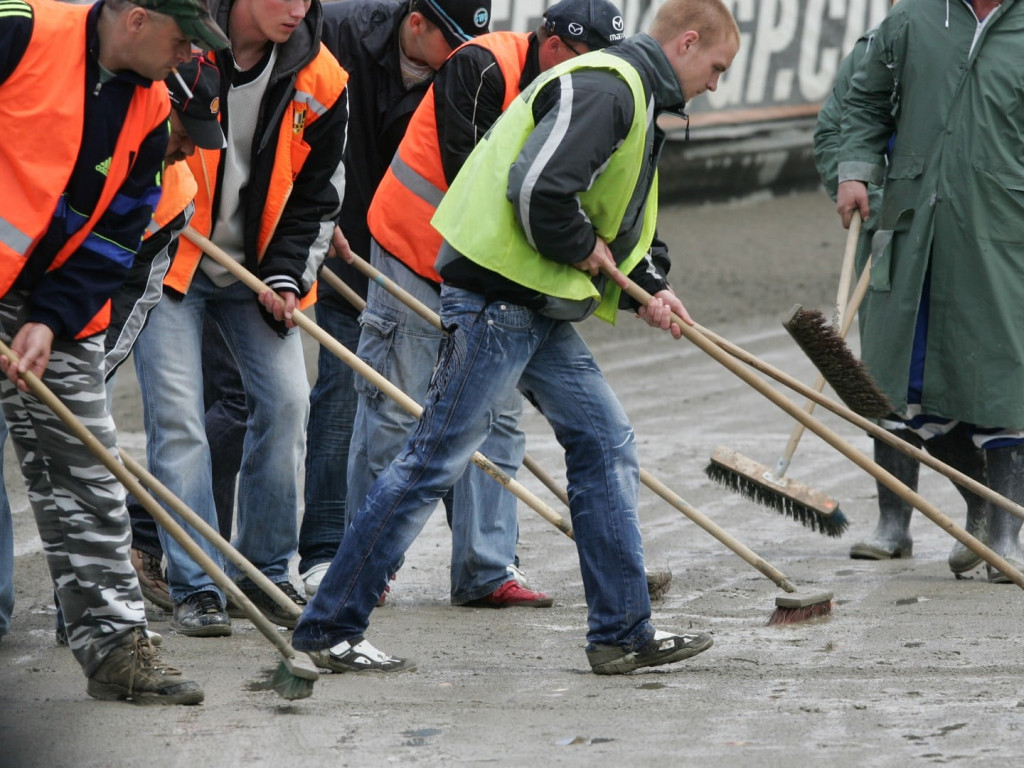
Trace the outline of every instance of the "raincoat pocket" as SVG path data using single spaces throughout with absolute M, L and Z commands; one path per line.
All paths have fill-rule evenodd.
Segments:
M 891 283 L 894 260 L 894 247 L 904 233 L 910 229 L 914 214 L 913 209 L 908 209 L 901 212 L 898 217 L 894 228 L 875 231 L 871 243 L 870 285 L 871 291 L 882 292 L 887 292 L 891 290 Z

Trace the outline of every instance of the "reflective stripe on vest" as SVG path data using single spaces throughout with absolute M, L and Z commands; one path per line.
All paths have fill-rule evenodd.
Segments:
M 0 209 L 4 218 L 0 226 L 0 295 L 5 294 L 23 269 L 35 243 L 45 234 L 59 205 L 78 156 L 83 133 L 85 95 L 86 41 L 86 18 L 90 7 L 69 5 L 49 0 L 26 0 L 35 10 L 32 36 L 23 57 L 10 77 L 0 87 Z M 81 214 L 84 222 L 68 239 L 49 265 L 50 270 L 59 268 L 84 242 L 101 216 L 116 203 L 117 194 L 145 137 L 168 118 L 170 104 L 165 85 L 158 82 L 149 88 L 137 87 L 120 130 L 102 191 L 93 211 Z
M 349 76 L 321 42 L 318 55 L 297 74 L 292 95 L 281 119 L 268 193 L 263 205 L 257 242 L 257 256 L 261 259 L 273 238 L 296 179 L 308 158 L 310 147 L 304 140 L 304 131 L 331 108 L 344 90 Z M 197 210 L 190 226 L 208 238 L 212 229 L 212 209 L 222 150 L 198 150 L 186 161 L 199 185 L 195 200 Z M 181 238 L 175 259 L 164 280 L 164 285 L 182 294 L 186 292 L 202 256 L 200 248 L 186 238 Z
M 442 239 L 430 224 L 430 220 L 448 188 L 442 165 L 434 102 L 434 89 L 431 85 L 412 118 L 391 164 L 380 183 L 369 208 L 367 218 L 371 234 L 382 247 L 419 275 L 436 283 L 442 282 L 434 267 Z M 519 84 L 525 64 L 530 37 L 528 33 L 496 32 L 473 39 L 462 46 L 478 46 L 493 53 L 505 82 L 504 112 L 519 93 Z
M 530 245 L 522 226 L 518 223 L 513 204 L 506 199 L 509 171 L 533 129 L 533 100 L 545 85 L 581 68 L 610 70 L 629 84 L 635 102 L 632 123 L 625 140 L 613 153 L 589 189 L 577 194 L 598 235 L 611 244 L 615 240 L 646 163 L 647 140 L 653 117 L 638 72 L 622 58 L 598 51 L 565 62 L 538 77 L 478 144 L 437 210 L 432 223 L 453 248 L 465 257 L 528 288 L 550 296 L 579 302 L 601 298 L 599 317 L 614 323 L 620 289 L 609 279 L 602 297 L 589 275 L 571 266 L 545 258 Z M 637 244 L 618 265 L 626 274 L 644 257 L 653 238 L 657 212 L 657 175 L 646 197 L 642 230 Z
M 144 237 L 150 237 L 176 218 L 194 199 L 198 186 L 188 167 L 182 160 L 165 167 L 161 179 L 162 194 Z

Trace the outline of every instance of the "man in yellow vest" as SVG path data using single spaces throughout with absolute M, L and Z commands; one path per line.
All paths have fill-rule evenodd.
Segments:
M 50 570 L 67 623 L 69 645 L 87 677 L 87 691 L 94 698 L 168 704 L 196 704 L 204 699 L 201 687 L 162 662 L 146 635 L 146 619 L 138 582 L 128 557 L 129 531 L 123 488 L 53 413 L 29 393 L 24 375 L 28 370 L 40 377 L 111 452 L 117 453 L 116 433 L 107 408 L 103 378 L 104 342 L 111 297 L 129 269 L 160 194 L 159 178 L 168 141 L 169 100 L 162 80 L 189 57 L 192 41 L 211 49 L 228 43 L 210 16 L 206 0 L 105 0 L 88 8 L 40 0 L 9 0 L 0 7 L 0 222 L 0 333 L 20 362 L 1 356 L 0 400 L 22 468 Z
M 364 638 L 371 610 L 389 572 L 422 528 L 430 507 L 456 480 L 487 437 L 493 414 L 517 388 L 539 406 L 565 448 L 570 509 L 588 607 L 587 659 L 596 674 L 618 674 L 686 659 L 713 645 L 709 634 L 657 632 L 651 622 L 637 512 L 639 469 L 634 433 L 621 407 L 572 323 L 594 313 L 612 320 L 625 277 L 653 267 L 647 260 L 656 218 L 656 163 L 665 136 L 654 123 L 657 113 L 682 110 L 687 100 L 715 87 L 739 48 L 739 30 L 722 0 L 668 0 L 659 8 L 650 30 L 605 51 L 592 52 L 547 71 L 516 99 L 472 152 L 432 219 L 444 239 L 436 266 L 442 278 L 441 317 L 450 334 L 443 340 L 421 421 L 401 453 L 381 475 L 353 519 L 353 526 L 293 634 L 294 647 L 359 668 L 389 672 L 413 668 L 413 662 L 379 651 Z M 684 307 L 659 274 L 663 286 L 639 316 L 653 326 L 681 332 L 670 323 L 670 312 L 689 319 Z

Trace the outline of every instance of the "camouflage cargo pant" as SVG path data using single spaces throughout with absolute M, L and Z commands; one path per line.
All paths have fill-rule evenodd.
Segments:
M 17 454 L 49 568 L 66 622 L 70 647 L 87 676 L 91 675 L 119 639 L 136 627 L 146 627 L 145 613 L 136 575 L 130 563 L 130 529 L 123 487 L 46 405 L 33 396 L 18 390 L 5 376 L 0 376 L 0 401 Z M 117 455 L 116 431 L 106 403 L 104 382 L 104 338 L 101 334 L 82 341 L 55 340 L 43 380 L 113 455 Z M 23 322 L 26 306 L 25 296 L 12 291 L 0 301 L 0 332 L 7 344 Z

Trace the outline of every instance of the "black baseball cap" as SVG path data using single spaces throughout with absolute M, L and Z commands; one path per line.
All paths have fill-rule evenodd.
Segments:
M 626 37 L 623 17 L 620 10 L 608 0 L 561 0 L 548 8 L 544 13 L 545 29 L 548 33 L 568 41 L 576 41 L 586 44 L 592 50 L 604 48 L 618 44 Z
M 177 67 L 177 71 L 185 85 L 173 73 L 165 79 L 172 104 L 190 137 L 197 147 L 204 149 L 219 150 L 225 146 L 225 137 L 218 121 L 220 102 L 220 74 L 215 65 L 200 55 L 193 55 L 192 60 Z
M 453 49 L 458 47 L 474 37 L 488 33 L 491 14 L 491 0 L 410 0 L 410 11 L 417 11 L 440 28 L 446 40 Z
M 183 34 L 202 48 L 215 51 L 230 47 L 230 41 L 212 17 L 208 0 L 130 0 L 133 4 L 171 17 L 177 22 Z

